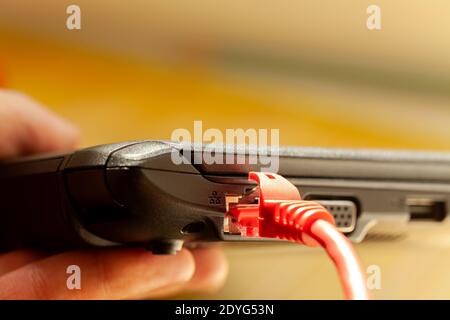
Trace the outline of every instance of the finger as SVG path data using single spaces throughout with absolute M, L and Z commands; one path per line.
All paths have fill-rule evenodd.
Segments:
M 138 297 L 144 292 L 151 292 L 172 286 L 177 286 L 190 280 L 194 274 L 195 266 L 192 254 L 187 250 L 183 249 L 175 255 L 154 255 L 142 249 L 107 249 L 105 250 L 71 252 L 58 255 L 30 264 L 0 277 L 0 299 L 124 299 Z M 68 275 L 66 271 L 69 265 L 76 265 L 80 267 L 81 273 L 81 290 L 68 290 L 67 285 Z
M 208 246 L 191 250 L 195 263 L 195 273 L 190 281 L 177 285 L 159 289 L 157 291 L 145 292 L 134 298 L 151 298 L 156 296 L 163 297 L 173 295 L 179 293 L 211 293 L 216 291 L 224 285 L 228 271 L 228 264 L 224 254 L 219 246 Z
M 209 293 L 214 292 L 221 288 L 225 282 L 228 272 L 228 263 L 222 249 L 218 246 L 212 245 L 214 246 L 208 246 L 196 248 L 192 252 L 195 261 L 196 269 L 194 275 L 187 285 L 187 289 L 190 291 L 195 291 Z
M 42 252 L 38 251 L 26 250 L 18 250 L 16 251 L 8 252 L 0 255 L 0 277 L 5 274 L 12 271 L 24 266 L 30 263 L 46 258 L 49 254 Z
M 71 124 L 62 119 L 25 95 L 12 91 L 2 89 L 0 93 L 0 157 L 8 157 L 23 154 L 29 154 L 43 152 L 48 152 L 73 149 L 78 142 L 79 138 L 78 130 Z

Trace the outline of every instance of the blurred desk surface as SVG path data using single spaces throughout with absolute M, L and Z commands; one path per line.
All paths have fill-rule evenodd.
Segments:
M 167 66 L 153 61 L 137 61 L 6 32 L 0 32 L 0 64 L 5 71 L 8 86 L 30 94 L 58 113 L 76 123 L 81 129 L 83 136 L 82 146 L 134 139 L 168 139 L 175 128 L 191 129 L 194 120 L 203 120 L 205 128 L 280 128 L 281 143 L 287 145 L 402 148 L 450 150 L 450 102 L 432 98 L 374 92 L 365 89 L 339 88 L 329 84 L 312 82 L 306 79 L 292 80 L 266 78 L 217 70 L 208 64 L 199 63 Z M 341 298 L 340 287 L 332 265 L 322 251 L 285 244 L 261 245 L 226 245 L 225 249 L 230 261 L 230 276 L 225 288 L 212 298 L 273 298 L 278 299 Z M 356 247 L 365 263 L 380 265 L 382 274 L 382 289 L 374 292 L 375 298 L 450 298 L 450 228 L 448 224 L 437 225 L 420 224 L 411 226 L 405 238 L 368 241 Z

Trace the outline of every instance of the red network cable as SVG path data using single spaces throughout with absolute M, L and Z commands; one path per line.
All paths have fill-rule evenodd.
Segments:
M 323 206 L 315 202 L 302 200 L 296 187 L 283 177 L 273 173 L 249 172 L 249 179 L 259 183 L 259 204 L 231 204 L 228 214 L 232 215 L 233 219 L 240 229 L 242 236 L 284 239 L 310 246 L 322 246 L 333 261 L 340 277 L 346 299 L 355 299 L 362 300 L 369 299 L 369 294 L 366 286 L 365 275 L 360 262 L 349 240 L 335 227 L 334 218 Z

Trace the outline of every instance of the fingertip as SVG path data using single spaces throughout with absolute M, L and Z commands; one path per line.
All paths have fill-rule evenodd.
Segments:
M 225 283 L 228 273 L 228 263 L 225 255 L 219 246 L 210 246 L 193 249 L 192 254 L 195 261 L 196 270 L 194 275 L 189 283 L 188 290 L 193 291 L 199 291 L 207 293 L 211 293 L 220 289 Z
M 73 148 L 77 147 L 79 145 L 81 137 L 80 130 L 78 126 L 72 122 L 66 121 L 66 140 L 68 145 Z
M 49 147 L 49 149 L 58 150 L 70 150 L 74 149 L 79 145 L 80 141 L 80 136 L 81 138 L 79 127 L 74 124 L 66 120 L 60 118 L 56 118 L 59 123 L 58 129 L 61 133 L 59 139 L 54 139 L 53 141 L 55 145 Z
M 165 296 L 167 291 L 168 292 L 182 287 L 192 279 L 195 273 L 195 261 L 191 252 L 185 249 L 183 249 L 173 255 L 156 255 L 144 249 L 138 249 L 134 250 L 128 250 L 125 252 L 121 262 L 116 261 L 116 266 L 113 271 L 109 272 L 111 283 L 108 291 L 120 295 L 115 298 L 155 298 Z M 123 282 L 116 280 L 125 275 L 127 280 Z
M 186 282 L 190 281 L 193 277 L 195 273 L 196 269 L 196 263 L 194 257 L 190 251 L 183 248 L 178 252 L 174 255 L 157 256 L 163 259 L 167 259 L 167 264 L 164 266 L 169 267 L 174 269 L 169 273 L 174 283 L 175 282 Z
M 144 250 L 140 250 L 140 257 L 133 263 L 146 266 L 147 270 L 154 270 L 146 274 L 146 272 L 141 272 L 141 284 L 138 290 L 134 291 L 129 290 L 129 294 L 121 297 L 126 299 L 131 298 L 135 299 L 150 298 L 159 298 L 174 294 L 184 289 L 187 284 L 189 284 L 195 273 L 196 267 L 194 258 L 192 254 L 189 250 L 183 249 L 173 255 L 156 255 Z M 136 260 L 135 256 L 132 260 Z

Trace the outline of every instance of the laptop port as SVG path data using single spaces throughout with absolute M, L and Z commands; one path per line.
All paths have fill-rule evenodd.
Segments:
M 439 221 L 443 221 L 447 214 L 446 202 L 431 199 L 423 198 L 411 198 L 407 200 L 407 205 L 410 215 L 410 220 L 420 220 Z
M 327 209 L 333 216 L 335 220 L 336 225 L 339 230 L 344 233 L 349 233 L 353 231 L 356 227 L 357 215 L 357 208 L 356 204 L 352 201 L 348 200 L 313 200 L 319 203 Z

